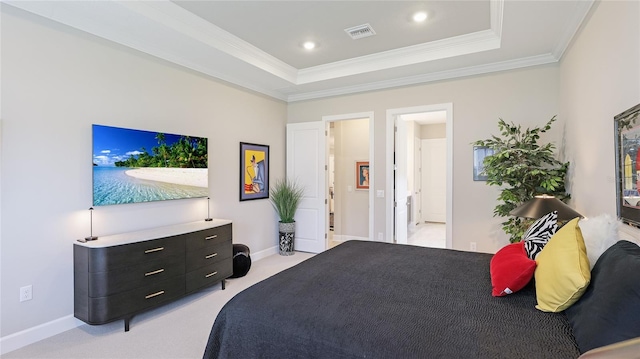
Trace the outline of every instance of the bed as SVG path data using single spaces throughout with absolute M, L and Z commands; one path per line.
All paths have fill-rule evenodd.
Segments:
M 536 302 L 535 289 L 532 283 L 520 291 L 505 297 L 492 297 L 489 265 L 492 255 L 487 254 L 364 241 L 349 241 L 300 263 L 241 292 L 226 304 L 216 318 L 205 349 L 204 358 L 553 358 L 576 358 L 580 355 L 567 316 L 562 313 L 545 313 L 535 309 Z

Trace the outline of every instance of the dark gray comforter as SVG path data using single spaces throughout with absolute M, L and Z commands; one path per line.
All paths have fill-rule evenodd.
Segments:
M 535 309 L 535 289 L 531 284 L 520 292 L 504 297 L 492 297 L 489 270 L 490 254 L 475 253 L 372 242 L 349 241 L 259 283 L 240 293 L 227 303 L 216 318 L 205 351 L 204 358 L 534 358 L 577 358 L 579 354 L 570 326 L 564 314 L 544 313 Z

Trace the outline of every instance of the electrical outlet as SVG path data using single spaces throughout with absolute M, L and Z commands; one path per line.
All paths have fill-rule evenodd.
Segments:
M 378 234 L 378 241 L 383 241 L 383 234 L 384 233 L 380 232 Z
M 470 242 L 470 250 L 475 252 L 476 250 L 477 252 L 477 246 L 476 242 Z
M 20 302 L 29 301 L 27 300 L 32 300 L 32 285 L 28 285 L 20 288 Z

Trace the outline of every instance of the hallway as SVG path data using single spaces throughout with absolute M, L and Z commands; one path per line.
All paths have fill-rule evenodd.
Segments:
M 446 223 L 424 222 L 417 225 L 410 225 L 408 229 L 408 244 L 418 246 L 438 248 L 446 248 Z
M 422 224 L 408 226 L 407 235 L 408 235 L 407 244 L 417 246 L 437 248 L 446 248 L 446 223 L 426 222 L 420 223 Z M 341 241 L 334 240 L 334 235 L 333 230 L 330 230 L 328 234 L 328 248 L 331 248 L 343 242 Z

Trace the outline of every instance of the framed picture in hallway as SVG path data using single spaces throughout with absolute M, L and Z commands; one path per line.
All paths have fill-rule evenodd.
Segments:
M 356 189 L 360 189 L 364 190 L 369 189 L 369 161 L 356 161 Z
M 240 201 L 269 198 L 269 146 L 249 143 L 240 142 Z

